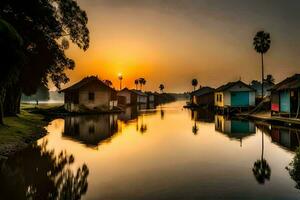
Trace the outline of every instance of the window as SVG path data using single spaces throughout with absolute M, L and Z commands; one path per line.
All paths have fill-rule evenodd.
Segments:
M 220 93 L 220 97 L 219 98 L 221 103 L 222 101 L 222 95 Z
M 95 93 L 91 92 L 90 91 L 88 95 L 89 101 L 94 101 L 95 99 Z
M 217 94 L 216 96 L 216 100 L 218 103 L 219 99 L 219 94 Z

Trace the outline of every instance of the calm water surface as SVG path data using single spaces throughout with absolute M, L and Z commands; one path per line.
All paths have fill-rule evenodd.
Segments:
M 179 101 L 149 110 L 133 108 L 127 108 L 125 113 L 118 115 L 84 116 L 53 120 L 47 128 L 49 134 L 40 140 L 36 144 L 1 163 L 0 184 L 1 199 L 22 199 L 71 198 L 116 200 L 131 199 L 135 200 L 142 199 L 278 199 L 300 199 L 300 193 L 286 168 L 296 155 L 294 151 L 299 144 L 298 134 L 297 130 L 263 124 L 256 124 L 248 121 L 230 120 L 223 116 L 215 116 L 206 111 L 192 112 L 182 108 L 184 102 Z

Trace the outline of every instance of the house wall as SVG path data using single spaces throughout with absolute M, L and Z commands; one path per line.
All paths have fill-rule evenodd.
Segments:
M 195 103 L 199 105 L 214 105 L 214 94 L 213 92 L 211 93 L 206 94 L 199 96 L 194 96 L 195 98 Z
M 98 108 L 106 110 L 108 110 L 110 107 L 111 92 L 107 89 L 103 87 L 99 87 L 99 85 L 92 84 L 81 88 L 79 91 L 79 106 L 83 106 L 87 108 L 92 110 L 93 109 Z M 95 96 L 94 100 L 89 100 L 89 93 L 93 93 L 96 95 Z
M 248 91 L 249 93 L 249 106 L 255 106 L 255 99 L 256 93 L 257 92 L 253 91 L 247 87 L 246 87 L 242 84 L 236 84 L 236 85 L 232 87 L 225 91 L 219 92 L 215 92 L 215 106 L 222 107 L 232 106 L 231 105 L 231 92 L 244 92 Z M 222 101 L 217 101 L 217 95 L 222 95 Z
M 147 101 L 147 96 L 143 96 L 139 95 L 137 97 L 137 103 L 145 103 L 146 105 Z
M 122 96 L 126 98 L 126 101 L 125 101 L 127 105 L 128 105 L 132 103 L 131 100 L 131 96 L 132 96 L 130 91 L 126 90 L 118 92 L 117 96 Z
M 111 90 L 105 86 L 102 86 L 96 83 L 90 83 L 83 87 L 78 90 L 78 103 L 76 103 L 69 101 L 65 102 L 65 106 L 64 104 L 65 109 L 69 111 L 70 112 L 81 112 L 86 110 L 84 109 L 91 109 L 89 110 L 98 109 L 105 111 L 112 109 L 113 106 L 112 106 L 115 102 L 116 101 L 111 99 L 112 94 L 112 90 Z M 89 100 L 89 93 L 94 93 L 94 100 Z

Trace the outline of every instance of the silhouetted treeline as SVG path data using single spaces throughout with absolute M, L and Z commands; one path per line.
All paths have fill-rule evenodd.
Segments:
M 20 0 L 2 0 L 0 3 L 0 52 L 2 58 L 0 72 L 0 123 L 3 123 L 3 114 L 8 115 L 15 115 L 20 112 L 20 104 L 21 94 L 30 95 L 36 93 L 38 87 L 41 85 L 47 86 L 48 80 L 52 81 L 56 87 L 60 88 L 60 84 L 65 83 L 69 80 L 65 73 L 65 69 L 73 69 L 75 65 L 74 61 L 65 55 L 65 51 L 69 46 L 69 40 L 83 50 L 87 50 L 89 46 L 89 32 L 87 28 L 87 23 L 88 19 L 86 13 L 78 6 L 76 1 L 72 0 L 57 1 L 47 0 L 42 1 L 36 0 L 18 1 Z

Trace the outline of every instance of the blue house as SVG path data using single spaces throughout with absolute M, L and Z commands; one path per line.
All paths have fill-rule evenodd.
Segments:
M 271 108 L 272 114 L 283 114 L 281 115 L 287 114 L 290 116 L 294 116 L 298 117 L 300 110 L 300 74 L 296 74 L 292 76 L 287 78 L 274 86 L 271 90 Z
M 239 80 L 239 81 L 234 82 L 230 82 L 217 88 L 215 92 L 215 106 L 222 109 L 227 108 L 248 108 L 254 106 L 255 106 L 255 95 L 256 91 L 254 88 Z

